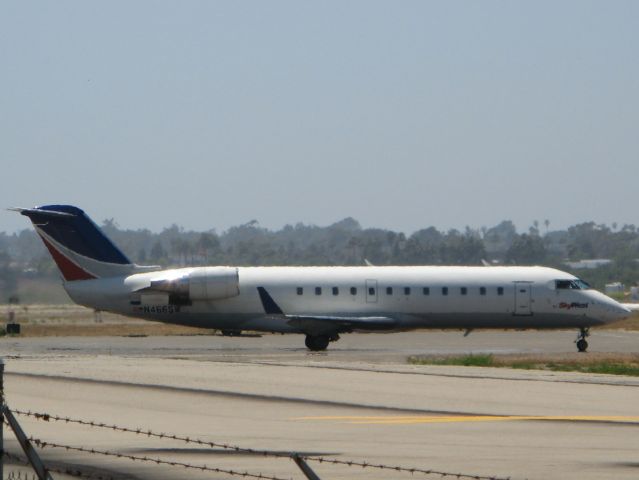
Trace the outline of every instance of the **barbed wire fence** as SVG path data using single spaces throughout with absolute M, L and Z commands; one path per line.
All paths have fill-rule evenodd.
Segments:
M 19 471 L 20 472 L 11 472 L 6 476 L 6 480 L 37 480 L 37 476 L 34 474 L 29 474 L 25 473 L 23 476 L 23 472 Z
M 113 476 L 101 473 L 88 472 L 71 466 L 68 466 L 61 468 L 56 467 L 50 464 L 46 469 L 50 472 L 62 474 L 68 476 L 79 478 L 84 478 L 92 480 L 116 480 Z M 10 460 L 17 465 L 30 467 L 31 465 L 27 458 L 5 451 L 4 453 L 4 457 Z M 38 480 L 37 474 L 31 474 L 34 476 L 34 480 Z M 13 474 L 16 475 L 14 472 L 10 472 L 9 475 Z
M 307 462 L 353 468 L 392 472 L 396 474 L 409 474 L 413 477 L 468 480 L 510 480 L 509 478 L 492 475 L 480 475 L 458 472 L 450 472 L 433 469 L 394 465 L 357 460 L 352 460 L 316 455 L 306 455 L 291 451 L 287 452 L 250 448 L 223 442 L 217 442 L 173 433 L 159 432 L 148 429 L 123 426 L 90 420 L 67 417 L 44 412 L 35 412 L 27 410 L 11 409 L 5 404 L 2 389 L 2 375 L 3 365 L 0 358 L 0 412 L 2 419 L 2 426 L 7 425 L 13 430 L 27 457 L 4 451 L 1 432 L 0 436 L 0 456 L 19 464 L 31 465 L 34 469 L 38 480 L 49 480 L 51 472 L 73 477 L 100 480 L 116 480 L 111 476 L 83 471 L 80 467 L 67 467 L 59 468 L 49 465 L 45 468 L 36 452 L 36 448 L 42 450 L 55 449 L 84 454 L 177 468 L 184 470 L 225 475 L 229 477 L 263 480 L 293 480 L 275 475 L 212 466 L 127 453 L 119 451 L 63 444 L 31 436 L 27 437 L 22 431 L 24 438 L 20 439 L 21 428 L 14 416 L 29 418 L 43 422 L 53 422 L 94 428 L 164 440 L 177 441 L 187 444 L 223 450 L 233 453 L 240 453 L 267 458 L 286 459 L 294 462 L 308 480 L 321 480 Z M 13 473 L 6 480 L 22 480 Z M 2 469 L 0 466 L 0 480 L 5 480 L 2 476 Z M 24 480 L 33 480 L 26 476 Z

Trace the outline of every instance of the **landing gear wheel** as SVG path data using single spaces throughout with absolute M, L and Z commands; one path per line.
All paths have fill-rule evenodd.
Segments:
M 222 328 L 221 333 L 223 336 L 241 336 L 242 331 L 241 330 L 231 329 L 223 329 Z
M 305 344 L 308 349 L 312 351 L 322 351 L 327 349 L 330 339 L 328 336 L 322 335 L 317 336 L 307 335 L 305 339 Z
M 585 339 L 581 338 L 576 342 L 577 348 L 579 352 L 586 352 L 588 347 L 588 343 Z
M 589 335 L 589 329 L 587 328 L 581 327 L 579 333 L 575 342 L 578 350 L 580 352 L 586 352 L 588 347 L 588 343 L 586 339 Z

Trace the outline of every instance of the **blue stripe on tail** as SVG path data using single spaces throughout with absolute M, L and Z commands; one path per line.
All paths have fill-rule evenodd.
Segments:
M 34 224 L 57 242 L 72 251 L 83 256 L 102 262 L 124 265 L 130 265 L 131 261 L 106 237 L 95 223 L 86 215 L 84 211 L 74 206 L 66 205 L 49 205 L 21 211 L 22 215 L 29 217 Z

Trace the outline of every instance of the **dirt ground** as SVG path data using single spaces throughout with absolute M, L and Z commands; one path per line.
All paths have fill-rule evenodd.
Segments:
M 212 330 L 175 325 L 132 318 L 106 312 L 97 312 L 81 306 L 69 304 L 59 305 L 37 305 L 0 305 L 0 317 L 2 324 L 8 323 L 13 311 L 13 320 L 21 325 L 21 336 L 28 337 L 59 336 L 137 336 L 196 335 L 216 334 L 217 330 Z

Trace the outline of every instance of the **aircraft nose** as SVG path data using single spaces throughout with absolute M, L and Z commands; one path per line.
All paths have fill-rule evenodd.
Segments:
M 611 321 L 612 320 L 621 320 L 626 318 L 630 315 L 631 311 L 630 310 L 614 300 L 610 299 L 610 300 L 606 302 L 605 307 L 606 310 Z
M 618 304 L 616 307 L 616 313 L 617 317 L 619 320 L 627 318 L 631 313 L 631 310 L 627 308 L 622 305 Z
M 613 322 L 627 318 L 631 314 L 630 310 L 615 300 L 607 296 L 600 292 L 592 291 L 591 296 L 592 306 L 599 315 L 601 319 L 605 321 L 606 323 Z

